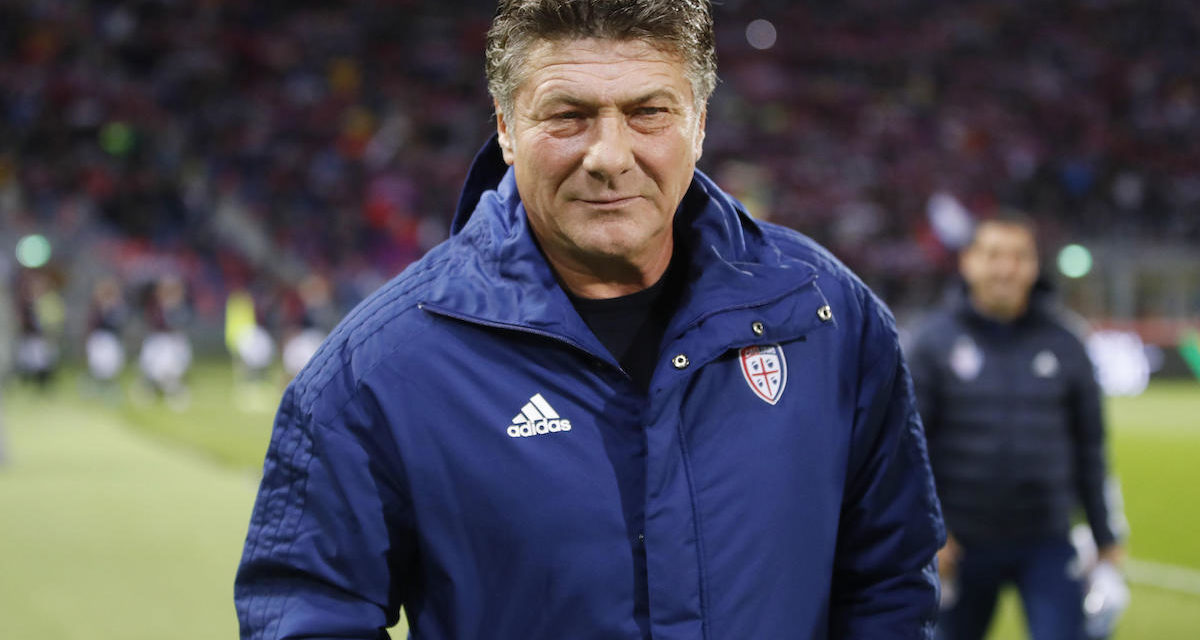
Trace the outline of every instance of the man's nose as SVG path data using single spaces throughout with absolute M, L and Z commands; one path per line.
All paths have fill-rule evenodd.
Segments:
M 1018 256 L 1001 256 L 997 262 L 995 270 L 998 275 L 1008 278 L 1013 277 L 1018 273 L 1022 262 Z
M 605 115 L 597 118 L 593 128 L 593 135 L 583 161 L 583 168 L 593 177 L 604 182 L 608 182 L 634 167 L 634 162 L 631 134 L 623 116 L 619 115 Z

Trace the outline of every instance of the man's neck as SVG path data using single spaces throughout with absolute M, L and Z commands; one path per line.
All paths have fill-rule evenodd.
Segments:
M 604 299 L 620 297 L 641 291 L 659 282 L 670 264 L 673 253 L 673 244 L 667 243 L 663 250 L 639 264 L 616 260 L 586 262 L 566 261 L 547 255 L 548 261 L 565 288 L 577 297 L 591 299 Z
M 1002 324 L 1009 324 L 1024 316 L 1029 307 L 1028 301 L 1027 303 L 1018 307 L 1010 308 L 998 308 L 994 306 L 986 306 L 981 304 L 973 297 L 969 299 L 971 307 L 975 313 L 984 318 L 991 321 Z

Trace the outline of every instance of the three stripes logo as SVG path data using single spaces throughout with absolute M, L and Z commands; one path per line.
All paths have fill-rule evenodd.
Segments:
M 526 437 L 571 430 L 570 421 L 561 418 L 539 392 L 531 397 L 529 401 L 513 419 L 507 430 L 508 435 L 513 438 Z

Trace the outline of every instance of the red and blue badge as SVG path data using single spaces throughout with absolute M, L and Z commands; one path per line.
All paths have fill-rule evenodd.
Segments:
M 777 344 L 758 346 L 751 346 L 740 349 L 739 358 L 743 376 L 753 392 L 761 399 L 771 405 L 775 405 L 781 397 L 787 382 L 786 360 L 782 348 Z

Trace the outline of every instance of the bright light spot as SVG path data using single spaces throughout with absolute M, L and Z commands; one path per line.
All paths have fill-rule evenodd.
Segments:
M 1138 333 L 1112 330 L 1101 330 L 1093 333 L 1086 339 L 1086 348 L 1096 370 L 1096 376 L 1102 390 L 1109 396 L 1138 396 L 1147 388 L 1151 374 L 1151 369 L 1145 346 Z
M 943 245 L 953 250 L 960 250 L 971 242 L 974 222 L 971 213 L 952 195 L 946 192 L 940 191 L 934 193 L 930 198 L 927 204 L 926 212 L 932 228 Z
M 763 50 L 769 49 L 775 45 L 777 38 L 777 32 L 775 26 L 767 20 L 763 19 L 756 19 L 748 24 L 746 31 L 746 37 L 749 44 L 756 49 Z
M 115 156 L 124 156 L 133 148 L 135 141 L 135 134 L 133 128 L 125 122 L 115 121 L 107 124 L 100 130 L 99 137 L 100 146 L 109 154 Z
M 26 268 L 35 269 L 43 266 L 48 262 L 51 255 L 51 245 L 45 237 L 39 234 L 24 236 L 16 245 L 16 258 L 19 263 Z
M 1059 253 L 1057 261 L 1060 272 L 1068 278 L 1080 278 L 1085 276 L 1091 271 L 1093 264 L 1092 256 L 1089 250 L 1079 244 L 1072 244 L 1064 247 Z

